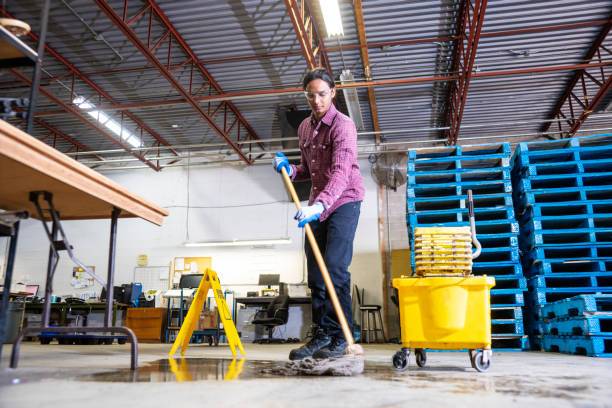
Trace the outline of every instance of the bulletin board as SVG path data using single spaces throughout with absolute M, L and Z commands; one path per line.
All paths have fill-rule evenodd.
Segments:
M 212 257 L 174 257 L 171 267 L 169 283 L 169 289 L 171 289 L 174 285 L 179 283 L 182 274 L 192 274 L 199 273 L 203 274 L 207 268 L 212 268 Z

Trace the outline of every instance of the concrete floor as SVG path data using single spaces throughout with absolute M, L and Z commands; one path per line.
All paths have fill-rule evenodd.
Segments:
M 6 369 L 10 346 L 5 346 L 0 375 L 0 406 L 13 408 L 51 406 L 64 408 L 122 407 L 203 407 L 388 407 L 429 406 L 478 407 L 487 405 L 499 407 L 521 404 L 528 406 L 577 406 L 612 407 L 612 359 L 600 359 L 551 353 L 523 352 L 494 352 L 492 365 L 488 373 L 478 373 L 469 366 L 467 352 L 428 352 L 427 368 L 417 368 L 412 355 L 409 370 L 397 373 L 392 367 L 391 357 L 399 345 L 366 345 L 365 373 L 356 377 L 278 377 L 262 373 L 262 368 L 283 364 L 292 345 L 246 345 L 248 360 L 231 364 L 231 354 L 227 347 L 190 346 L 183 365 L 179 360 L 173 373 L 165 357 L 170 345 L 140 344 L 140 368 L 136 374 L 129 372 L 129 346 L 66 346 L 23 343 L 19 369 Z

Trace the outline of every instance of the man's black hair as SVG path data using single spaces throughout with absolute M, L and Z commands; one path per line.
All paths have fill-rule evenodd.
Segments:
M 303 80 L 303 89 L 305 90 L 308 84 L 313 80 L 320 79 L 324 81 L 328 84 L 330 88 L 334 88 L 335 84 L 333 79 L 329 73 L 323 68 L 317 68 L 308 72 L 305 76 Z

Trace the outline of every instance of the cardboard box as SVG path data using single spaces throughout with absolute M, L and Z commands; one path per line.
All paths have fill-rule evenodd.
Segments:
M 206 310 L 201 312 L 200 317 L 198 324 L 198 330 L 215 329 L 217 328 L 218 314 L 217 309 L 215 308 L 211 310 Z

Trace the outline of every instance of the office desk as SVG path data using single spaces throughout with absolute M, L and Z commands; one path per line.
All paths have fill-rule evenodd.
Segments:
M 47 237 L 51 243 L 46 276 L 45 299 L 41 329 L 25 328 L 14 344 L 11 359 L 11 367 L 16 368 L 19 356 L 20 343 L 24 335 L 33 335 L 50 331 L 49 322 L 52 281 L 60 251 L 66 251 L 77 265 L 76 257 L 61 225 L 60 220 L 111 219 L 107 280 L 103 282 L 109 299 L 113 299 L 113 285 L 116 247 L 117 222 L 119 217 L 138 217 L 160 226 L 164 217 L 168 215 L 167 211 L 131 193 L 127 189 L 4 121 L 0 120 L 0 209 L 7 211 L 26 211 L 43 223 Z M 8 304 L 8 293 L 10 289 L 20 221 L 16 221 L 9 226 L 0 224 L 0 236 L 9 236 L 10 240 L 4 286 L 4 294 L 0 311 L 0 348 L 4 337 Z M 53 327 L 51 331 L 61 333 L 88 332 L 111 333 L 126 333 L 131 342 L 131 368 L 135 369 L 137 365 L 137 340 L 132 331 L 124 327 L 112 326 L 112 311 L 109 303 L 105 311 L 105 326 L 83 329 L 68 327 Z M 52 222 L 51 228 L 46 224 L 47 220 Z M 44 209 L 41 197 L 48 207 Z
M 56 322 L 58 326 L 64 326 L 68 324 L 68 310 L 86 310 L 92 313 L 106 311 L 106 302 L 67 303 L 65 302 L 51 303 L 51 313 L 57 316 Z M 25 314 L 42 314 L 44 307 L 44 303 L 25 302 Z M 115 302 L 113 305 L 112 321 L 112 325 L 115 325 L 117 316 L 117 312 L 124 312 L 128 309 L 129 305 L 120 304 Z

